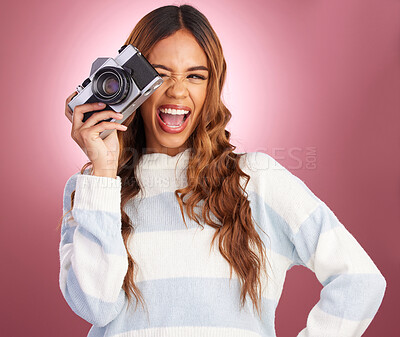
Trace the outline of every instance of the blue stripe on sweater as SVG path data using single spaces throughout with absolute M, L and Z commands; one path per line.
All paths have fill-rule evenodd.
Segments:
M 61 231 L 61 238 L 60 246 L 67 244 L 72 243 L 73 239 L 73 235 L 76 228 L 76 226 L 69 226 L 69 222 L 72 215 L 71 212 L 67 213 L 71 208 L 71 195 L 76 186 L 77 177 L 77 173 L 70 177 L 66 183 L 64 190 L 63 199 L 63 215 Z
M 174 231 L 186 229 L 181 213 L 179 205 L 173 192 L 165 192 L 141 200 L 139 199 L 133 199 L 133 208 L 125 210 L 130 213 L 129 214 L 136 232 Z M 194 221 L 189 219 L 185 211 L 184 211 L 186 223 L 189 229 L 198 227 L 198 224 Z
M 268 336 L 275 336 L 274 325 L 275 312 L 277 304 L 274 300 L 262 298 L 262 321 L 258 320 L 252 307 L 252 303 L 248 295 L 244 308 L 239 311 L 239 303 L 240 285 L 238 279 L 232 279 L 229 284 L 229 278 L 174 278 L 144 281 L 136 283 L 143 295 L 149 311 L 150 326 L 148 323 L 147 316 L 139 302 L 135 312 L 135 298 L 132 296 L 132 304 L 126 313 L 127 302 L 122 289 L 117 303 L 109 303 L 83 293 L 80 287 L 72 268 L 68 272 L 67 290 L 65 294 L 65 299 L 75 313 L 95 326 L 91 330 L 90 336 L 101 335 L 100 331 L 104 331 L 103 327 L 113 320 L 113 324 L 108 326 L 107 331 L 111 335 L 138 329 L 142 329 L 150 327 L 185 326 L 209 326 L 247 329 Z M 118 315 L 123 311 L 125 315 Z M 127 321 L 126 317 L 133 317 Z
M 118 235 L 112 236 L 111 235 L 107 241 L 100 242 L 100 240 L 90 232 L 83 227 L 79 226 L 78 229 L 81 234 L 101 247 L 104 252 L 108 254 L 120 255 L 121 256 L 126 256 L 126 251 L 125 246 L 120 243 L 124 241 L 123 240 L 122 237 Z
M 99 326 L 104 326 L 113 320 L 121 311 L 126 301 L 125 293 L 122 288 L 116 303 L 105 302 L 97 298 L 90 296 L 83 292 L 80 286 L 72 267 L 68 270 L 67 283 L 67 287 L 64 296 L 68 304 L 76 314 L 90 323 Z
M 122 256 L 126 255 L 126 251 L 125 247 L 120 243 L 123 242 L 122 236 L 117 233 L 112 235 L 105 233 L 100 232 L 95 226 L 99 226 L 100 220 L 91 227 L 89 232 L 83 225 L 72 226 L 64 225 L 62 229 L 62 236 L 61 245 L 72 243 L 76 228 L 83 236 L 84 236 L 101 247 L 105 253 L 110 254 L 120 255 Z M 81 218 L 83 212 L 85 217 L 95 217 L 99 216 L 98 212 L 94 211 L 80 209 L 80 210 L 73 212 L 79 212 Z M 106 220 L 116 216 L 114 213 L 109 213 L 106 217 L 105 215 Z M 104 213 L 108 213 L 103 211 L 101 216 L 104 216 Z M 96 235 L 92 234 L 93 231 Z M 99 234 L 99 237 L 95 236 Z M 107 235 L 109 237 L 104 237 Z M 112 223 L 109 225 L 112 226 Z
M 120 213 L 96 210 L 77 209 L 73 208 L 72 210 L 72 214 L 74 218 L 79 225 L 79 227 L 85 230 L 90 232 L 102 242 L 106 242 L 110 240 L 110 237 L 121 237 L 121 222 Z
M 295 265 L 304 265 L 315 251 L 320 234 L 337 226 L 341 225 L 332 211 L 323 203 L 303 222 L 298 233 L 294 237 L 288 223 L 265 202 L 262 197 L 255 192 L 249 190 L 248 197 L 252 211 L 252 215 L 257 224 L 256 229 L 267 248 L 292 260 L 294 253 L 296 258 Z M 181 215 L 179 207 L 172 192 L 167 192 L 144 199 L 140 201 L 140 207 L 136 204 L 133 224 L 136 232 L 168 231 L 185 229 L 185 225 L 181 219 Z M 187 218 L 186 212 L 185 212 L 188 228 L 196 228 L 199 226 L 195 222 Z M 292 236 L 295 244 L 297 252 L 294 251 L 295 246 L 291 240 Z M 161 222 L 159 216 L 159 214 L 164 214 Z M 150 208 L 153 212 L 147 212 Z
M 71 208 L 71 195 L 73 191 L 74 191 L 76 187 L 77 177 L 78 173 L 73 174 L 68 180 L 65 185 L 63 197 L 63 211 L 66 212 L 70 210 Z
M 75 231 L 77 227 L 75 226 L 70 226 L 67 224 L 63 224 L 61 232 L 61 237 L 62 237 L 60 245 L 62 246 L 73 242 L 73 236 Z M 70 214 L 66 216 L 68 217 Z
M 322 202 L 305 221 L 301 225 L 299 230 L 296 234 L 293 239 L 296 249 L 297 257 L 295 257 L 295 261 L 304 266 L 309 260 L 316 250 L 319 238 L 321 234 L 338 226 L 343 226 L 331 210 Z
M 324 287 L 321 292 L 321 300 L 317 305 L 326 313 L 342 318 L 355 321 L 360 321 L 369 318 L 373 318 L 377 311 L 381 303 L 382 298 L 385 292 L 386 282 L 381 274 L 343 274 L 331 276 L 323 284 Z M 365 296 L 366 289 L 368 292 L 368 296 Z
M 134 207 L 132 207 L 134 213 L 130 214 L 135 229 L 135 233 L 144 232 L 173 231 L 186 229 L 181 214 L 180 209 L 173 192 L 166 192 L 141 200 L 139 204 L 138 201 L 134 200 Z M 252 210 L 252 215 L 257 224 L 266 232 L 267 236 L 256 225 L 256 229 L 267 248 L 271 247 L 273 251 L 286 257 L 291 259 L 294 246 L 290 241 L 288 236 L 290 231 L 289 226 L 284 219 L 265 203 L 261 197 L 256 192 L 249 192 L 249 199 Z M 184 213 L 187 225 L 189 229 L 198 228 L 198 224 L 194 221 L 189 219 L 185 211 Z M 162 218 L 160 220 L 160 214 L 162 214 Z
M 137 283 L 142 293 L 149 312 L 149 317 L 139 303 L 135 312 L 135 302 L 133 302 L 127 313 L 116 318 L 113 324 L 109 326 L 107 333 L 113 335 L 133 330 L 158 327 L 189 326 L 221 327 L 245 329 L 256 332 L 264 336 L 275 336 L 274 327 L 274 320 L 277 303 L 275 301 L 262 298 L 263 321 L 257 319 L 252 308 L 252 304 L 248 296 L 244 309 L 239 310 L 239 283 L 238 279 L 232 279 L 229 287 L 229 279 L 223 278 L 170 278 L 168 279 L 150 280 Z M 91 332 L 96 335 L 95 329 Z
M 290 227 L 286 221 L 274 210 L 266 203 L 264 201 L 262 197 L 255 192 L 249 190 L 248 197 L 253 217 L 257 225 L 255 226 L 256 230 L 265 244 L 266 248 L 271 250 L 290 259 L 292 258 L 292 254 L 294 247 L 292 242 L 290 241 L 291 231 Z

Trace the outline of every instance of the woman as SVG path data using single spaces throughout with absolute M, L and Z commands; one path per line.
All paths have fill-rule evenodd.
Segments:
M 75 108 L 71 135 L 91 161 L 68 180 L 64 193 L 64 212 L 71 211 L 71 216 L 63 218 L 60 248 L 60 289 L 74 313 L 93 324 L 88 336 L 275 336 L 274 322 L 275 312 L 283 287 L 286 271 L 295 265 L 304 265 L 313 271 L 324 286 L 320 300 L 310 312 L 306 326 L 297 336 L 361 336 L 378 310 L 386 287 L 385 279 L 367 254 L 326 205 L 308 189 L 306 185 L 268 155 L 260 152 L 235 154 L 226 126 L 232 115 L 220 99 L 226 73 L 226 64 L 218 37 L 203 14 L 190 5 L 161 7 L 149 13 L 138 23 L 125 43 L 135 45 L 164 78 L 164 82 L 126 122 L 127 128 L 115 122 L 97 122 L 117 115 L 109 110 L 94 114 L 82 124 L 83 112 L 98 110 L 97 103 L 82 105 Z M 98 136 L 104 129 L 116 129 L 104 141 Z

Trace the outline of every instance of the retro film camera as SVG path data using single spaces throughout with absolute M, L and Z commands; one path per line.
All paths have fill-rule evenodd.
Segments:
M 107 104 L 104 109 L 84 113 L 83 123 L 94 113 L 106 110 L 111 110 L 123 114 L 123 118 L 119 120 L 111 118 L 102 121 L 108 121 L 122 123 L 164 82 L 158 73 L 137 48 L 131 45 L 124 45 L 120 49 L 116 58 L 98 58 L 93 62 L 90 75 L 82 84 L 77 87 L 77 93 L 68 104 L 69 108 L 74 111 L 75 106 L 88 103 L 101 102 Z M 99 134 L 103 140 L 107 136 L 114 130 L 105 130 Z

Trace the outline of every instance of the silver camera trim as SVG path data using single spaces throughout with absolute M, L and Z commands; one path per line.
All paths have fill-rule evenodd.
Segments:
M 92 85 L 93 87 L 93 78 L 100 69 L 108 66 L 123 69 L 122 65 L 124 64 L 137 53 L 141 54 L 137 48 L 131 45 L 127 45 L 115 59 L 111 58 L 105 59 L 105 62 L 102 64 L 89 76 L 90 82 L 87 86 L 83 87 L 80 84 L 77 88 L 78 94 L 67 104 L 73 113 L 76 106 L 83 104 L 93 95 Z M 115 111 L 123 114 L 123 118 L 118 120 L 113 118 L 109 122 L 116 122 L 120 124 L 124 122 L 150 95 L 163 83 L 163 79 L 159 76 L 157 76 L 142 90 L 139 89 L 132 79 L 132 85 L 128 95 L 131 98 L 134 94 L 134 101 L 128 105 L 123 102 L 119 104 L 108 104 Z M 100 138 L 103 139 L 116 129 L 112 129 L 110 130 L 105 130 L 100 133 Z

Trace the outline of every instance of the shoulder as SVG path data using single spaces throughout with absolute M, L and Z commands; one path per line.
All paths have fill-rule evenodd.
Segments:
M 282 167 L 274 158 L 267 154 L 262 152 L 249 152 L 247 153 L 242 153 L 240 160 L 241 168 L 246 169 L 252 171 L 257 171 L 270 169 L 274 167 Z
M 251 152 L 247 153 L 243 153 L 240 159 L 240 166 L 242 170 L 249 174 L 254 183 L 268 183 L 270 187 L 285 189 L 289 187 L 293 188 L 299 185 L 304 188 L 305 186 L 304 182 L 271 156 L 262 152 Z
M 271 209 L 285 220 L 292 229 L 297 228 L 322 202 L 308 187 L 302 180 L 290 171 L 271 156 L 262 152 L 252 152 L 248 153 L 244 153 L 240 159 L 240 168 L 251 177 L 245 191 L 252 193 L 253 197 L 261 200 L 263 205 Z

